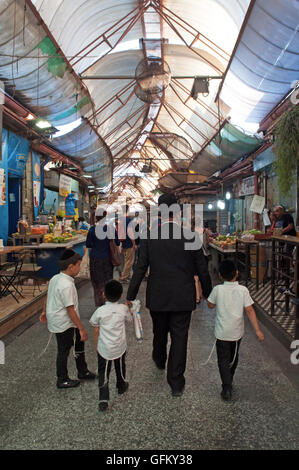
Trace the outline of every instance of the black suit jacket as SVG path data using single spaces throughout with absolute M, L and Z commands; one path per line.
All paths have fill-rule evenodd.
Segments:
M 193 250 L 186 250 L 185 243 L 189 243 L 182 235 L 179 239 L 175 239 L 173 227 L 173 223 L 169 223 L 169 239 L 162 239 L 161 234 L 161 230 L 159 228 L 158 239 L 152 239 L 149 233 L 146 240 L 141 240 L 138 262 L 128 289 L 127 300 L 134 300 L 137 295 L 141 282 L 149 266 L 150 270 L 146 293 L 146 305 L 150 310 L 157 311 L 193 311 L 196 307 L 196 294 L 194 276 L 197 274 L 201 283 L 204 297 L 207 298 L 212 288 L 206 260 L 201 249 Z

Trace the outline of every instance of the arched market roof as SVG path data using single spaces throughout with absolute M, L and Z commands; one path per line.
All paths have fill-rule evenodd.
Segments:
M 206 177 L 212 169 L 207 145 L 211 147 L 230 112 L 230 102 L 224 100 L 226 87 L 230 87 L 229 72 L 235 68 L 234 61 L 246 56 L 244 50 L 235 49 L 241 46 L 240 38 L 248 26 L 260 2 L 245 0 L 134 0 L 0 0 L 0 80 L 4 81 L 7 91 L 38 116 L 47 119 L 56 128 L 82 119 L 81 124 L 68 134 L 53 139 L 50 145 L 79 161 L 85 171 L 92 175 L 95 186 L 107 190 L 113 185 L 113 193 L 126 193 L 132 197 L 148 198 L 168 172 L 187 172 L 191 169 L 205 168 Z M 170 68 L 171 78 L 169 84 L 156 103 L 142 101 L 135 93 L 135 70 L 142 60 L 148 61 L 153 55 Z M 196 100 L 190 97 L 195 76 L 209 76 L 209 96 L 199 95 Z M 281 10 L 281 19 L 293 32 L 294 20 L 288 25 L 292 7 L 287 7 L 285 21 Z M 216 99 L 223 76 L 225 80 L 220 99 Z M 154 170 L 146 175 L 142 170 L 147 164 Z M 228 156 L 234 161 L 243 155 L 239 153 Z M 264 0 L 264 10 L 271 3 Z M 282 0 L 276 0 L 274 4 L 283 4 Z M 259 51 L 263 44 L 256 42 Z

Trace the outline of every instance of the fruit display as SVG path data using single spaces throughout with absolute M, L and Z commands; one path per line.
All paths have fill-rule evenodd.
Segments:
M 223 249 L 233 249 L 235 248 L 236 240 L 236 236 L 234 235 L 218 235 L 213 241 L 212 243 L 219 247 Z
M 250 229 L 252 230 L 247 230 L 243 231 L 241 235 L 241 239 L 249 241 L 254 240 L 255 240 L 255 236 L 258 235 L 262 234 L 263 233 L 259 230 L 255 229 Z
M 44 237 L 44 242 L 47 243 L 66 243 L 74 239 L 74 238 L 71 233 L 64 233 L 58 236 L 54 236 L 53 234 L 46 234 Z
M 58 235 L 54 235 L 53 233 L 49 233 L 44 235 L 44 242 L 47 243 L 66 243 L 72 240 L 75 240 L 78 236 L 87 235 L 88 231 L 84 230 L 74 231 L 76 230 L 67 230 Z

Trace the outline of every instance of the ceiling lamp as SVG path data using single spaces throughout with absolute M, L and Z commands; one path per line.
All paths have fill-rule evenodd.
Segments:
M 231 194 L 228 190 L 226 193 L 226 196 L 225 196 L 227 200 L 230 200 L 231 198 Z
M 27 121 L 33 120 L 36 118 L 30 113 L 29 112 L 25 118 Z
M 223 200 L 218 200 L 217 203 L 217 207 L 221 210 L 225 209 L 225 201 Z
M 52 127 L 50 123 L 48 121 L 41 119 L 35 122 L 36 127 L 40 128 L 41 129 L 47 129 L 51 127 Z
M 208 204 L 208 209 L 211 210 L 213 209 L 213 204 L 211 203 Z
M 38 118 L 39 119 L 32 118 L 34 119 L 27 119 L 28 125 L 28 126 L 36 131 L 46 137 L 48 137 L 57 132 L 57 130 L 51 123 L 44 119 Z

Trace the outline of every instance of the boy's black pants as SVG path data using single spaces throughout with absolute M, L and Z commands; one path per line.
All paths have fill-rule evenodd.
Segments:
M 125 386 L 126 368 L 125 360 L 126 351 L 122 356 L 114 360 L 108 360 L 104 358 L 98 353 L 98 367 L 99 389 L 99 401 L 109 401 L 109 379 L 111 370 L 112 362 L 114 362 L 114 366 L 116 375 L 116 386 L 119 391 L 123 390 Z
M 218 363 L 219 370 L 222 381 L 222 386 L 225 387 L 231 388 L 235 371 L 238 363 L 239 351 L 241 340 L 235 341 L 225 341 L 217 339 L 216 344 Z M 234 361 L 232 365 L 229 365 Z
M 67 363 L 70 350 L 74 345 L 76 366 L 78 371 L 78 374 L 83 375 L 87 372 L 88 368 L 85 359 L 84 344 L 81 340 L 80 335 L 78 328 L 71 328 L 61 333 L 56 333 L 57 344 L 58 348 L 56 364 L 57 376 L 58 382 L 62 382 L 68 379 L 68 374 Z

